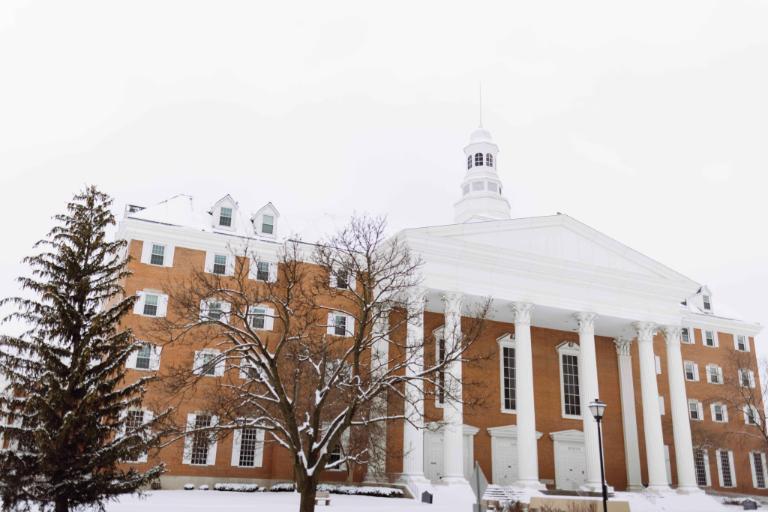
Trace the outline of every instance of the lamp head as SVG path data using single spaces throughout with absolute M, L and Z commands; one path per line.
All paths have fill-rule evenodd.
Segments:
M 606 404 L 598 399 L 593 400 L 588 406 L 594 418 L 599 421 L 603 418 L 604 412 L 606 408 Z

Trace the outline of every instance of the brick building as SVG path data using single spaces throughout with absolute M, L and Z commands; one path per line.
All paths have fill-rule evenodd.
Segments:
M 766 490 L 766 446 L 748 434 L 753 414 L 725 402 L 731 385 L 760 389 L 754 339 L 762 327 L 724 315 L 708 288 L 565 215 L 511 219 L 496 165 L 498 150 L 487 129 L 474 130 L 464 150 L 467 170 L 455 208 L 455 224 L 403 230 L 400 235 L 424 261 L 421 297 L 423 324 L 411 323 L 401 337 L 426 340 L 426 360 L 439 356 L 440 340 L 456 330 L 446 328 L 483 297 L 493 297 L 495 307 L 487 327 L 471 350 L 491 355 L 479 362 L 450 369 L 468 383 L 465 394 L 483 399 L 470 406 L 436 399 L 423 402 L 424 430 L 409 424 L 391 425 L 386 433 L 391 455 L 386 460 L 387 479 L 406 483 L 413 491 L 444 484 L 467 494 L 479 471 L 490 482 L 521 487 L 600 490 L 596 425 L 585 404 L 598 397 L 607 403 L 603 434 L 608 484 L 617 490 L 668 489 L 694 493 L 701 489 L 762 493 Z M 153 207 L 128 207 L 117 234 L 128 241 L 132 275 L 126 282 L 126 292 L 140 297 L 128 323 L 147 344 L 129 363 L 132 379 L 146 372 L 167 372 L 207 357 L 206 341 L 164 348 L 152 335 L 154 323 L 173 309 L 163 284 L 197 270 L 228 275 L 234 266 L 228 246 L 247 242 L 262 258 L 248 270 L 255 281 L 275 279 L 281 216 L 271 202 L 249 215 L 230 195 L 199 210 L 190 196 L 176 196 Z M 291 463 L 286 453 L 257 430 L 250 429 L 202 447 L 192 437 L 163 449 L 158 456 L 169 466 L 163 486 L 176 488 L 187 482 L 253 481 L 263 483 L 292 480 Z M 190 395 L 177 405 L 176 414 L 191 425 L 205 425 L 212 418 L 198 414 L 202 399 Z M 347 480 L 346 472 L 325 471 L 324 480 Z M 229 371 L 223 363 L 211 371 L 211 380 Z M 366 478 L 364 467 L 350 477 L 359 482 Z M 273 329 L 267 312 L 263 329 Z

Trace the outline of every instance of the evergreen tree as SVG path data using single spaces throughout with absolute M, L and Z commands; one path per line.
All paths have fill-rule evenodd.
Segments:
M 0 371 L 11 382 L 7 392 L 0 396 L 0 411 L 4 411 L 6 421 L 0 421 L 0 434 L 9 449 L 0 452 L 0 490 L 4 510 L 25 509 L 35 504 L 43 510 L 65 511 L 87 505 L 102 509 L 106 501 L 120 494 L 134 492 L 157 478 L 163 470 L 162 463 L 142 473 L 121 462 L 137 460 L 160 443 L 160 425 L 167 413 L 142 417 L 138 414 L 149 377 L 128 384 L 125 379 L 125 361 L 138 346 L 130 331 L 120 327 L 120 319 L 132 309 L 136 297 L 125 297 L 122 284 L 127 275 L 124 241 L 108 241 L 106 230 L 116 223 L 110 209 L 112 199 L 93 186 L 74 196 L 65 214 L 56 216 L 57 225 L 34 247 L 40 252 L 23 260 L 32 267 L 31 277 L 20 277 L 18 281 L 31 298 L 13 297 L 0 300 L 0 305 L 10 305 L 16 309 L 4 321 L 21 321 L 29 329 L 19 336 L 3 336 L 0 340 Z

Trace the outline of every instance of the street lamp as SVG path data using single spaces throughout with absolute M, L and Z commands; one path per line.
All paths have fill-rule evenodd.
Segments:
M 588 405 L 589 408 L 597 423 L 600 461 L 601 481 L 602 487 L 603 507 L 603 511 L 607 512 L 607 500 L 608 502 L 607 488 L 604 471 L 603 454 L 601 427 L 601 422 L 607 405 L 599 399 L 596 399 Z

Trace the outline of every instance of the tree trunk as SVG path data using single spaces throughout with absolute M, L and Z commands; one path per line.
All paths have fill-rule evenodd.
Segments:
M 300 506 L 299 512 L 314 512 L 315 508 L 315 500 L 317 489 L 317 482 L 313 479 L 307 479 L 304 487 L 301 491 Z
M 54 511 L 57 512 L 69 512 L 68 501 L 66 498 L 58 497 L 60 498 L 56 498 L 55 503 Z

